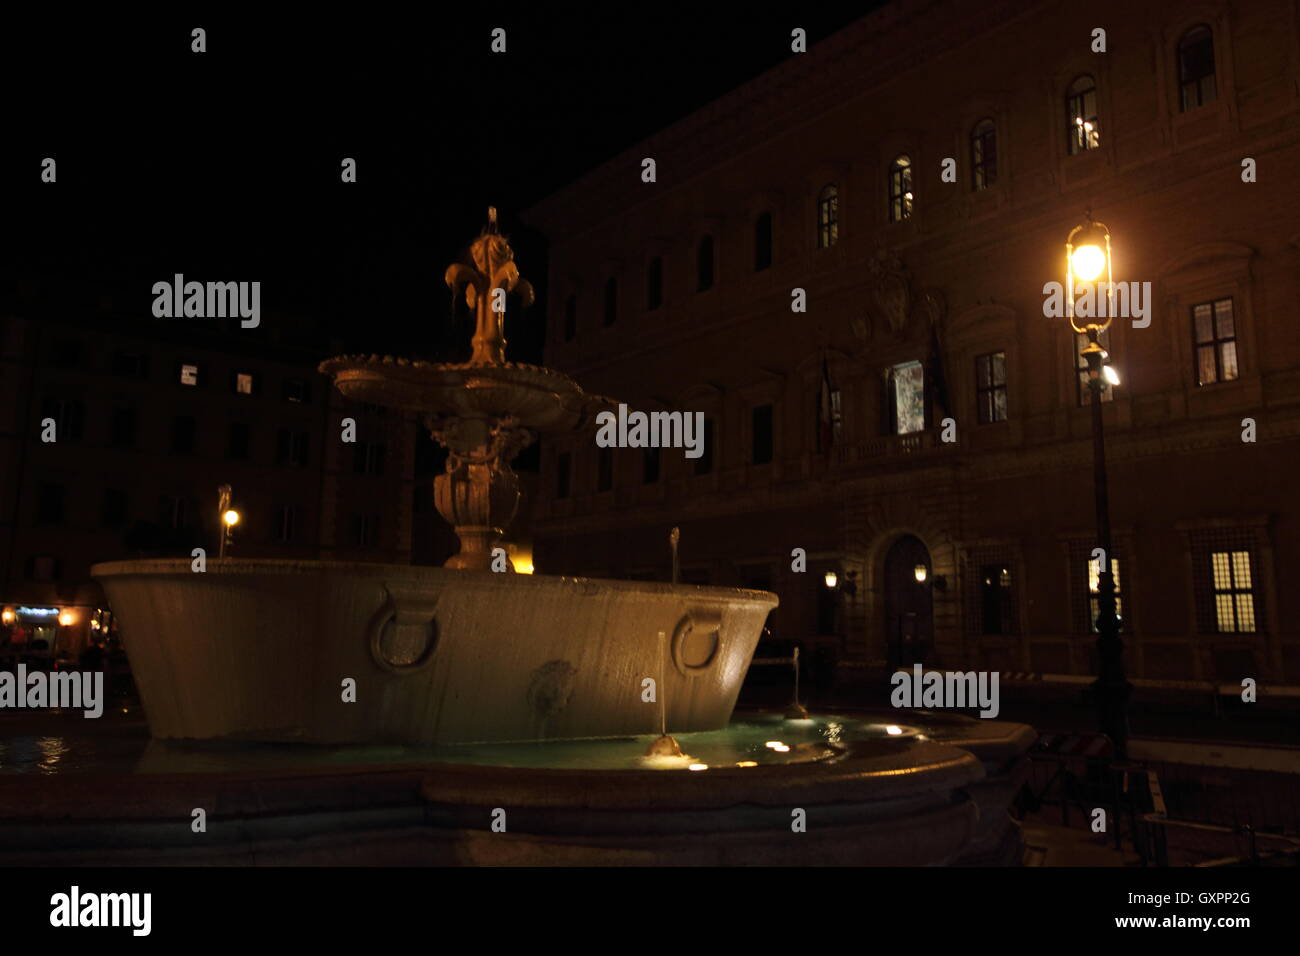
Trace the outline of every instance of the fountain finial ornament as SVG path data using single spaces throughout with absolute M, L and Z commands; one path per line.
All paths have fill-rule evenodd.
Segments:
M 499 233 L 496 208 L 488 207 L 488 222 L 469 248 L 471 263 L 451 264 L 444 276 L 455 297 L 462 294 L 477 319 L 470 360 L 463 363 L 439 363 L 365 355 L 340 356 L 324 361 L 319 367 L 348 399 L 405 410 L 419 415 L 432 437 L 449 451 L 445 473 L 434 478 L 433 495 L 438 512 L 453 526 L 460 541 L 460 551 L 447 560 L 446 568 L 492 571 L 492 556 L 515 515 L 521 495 L 509 461 L 540 435 L 590 429 L 598 412 L 617 407 L 613 399 L 586 394 L 571 378 L 551 369 L 506 361 L 503 328 L 506 297 L 513 292 L 526 307 L 535 300 L 532 285 L 520 277 L 508 240 Z
M 504 336 L 505 307 L 507 295 L 512 292 L 518 296 L 525 308 L 534 302 L 535 294 L 531 283 L 521 277 L 514 261 L 514 253 L 507 239 L 499 233 L 496 208 L 488 207 L 488 223 L 469 248 L 473 265 L 454 263 L 446 269 L 445 280 L 452 291 L 453 301 L 463 290 L 466 303 L 476 315 L 476 330 L 472 342 L 471 366 L 504 365 L 506 340 Z

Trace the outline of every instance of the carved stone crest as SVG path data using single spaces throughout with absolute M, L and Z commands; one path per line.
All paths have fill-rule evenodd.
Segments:
M 894 333 L 902 333 L 907 323 L 911 307 L 910 275 L 900 259 L 888 250 L 879 249 L 868 264 L 868 273 L 870 282 L 869 295 L 873 310 L 881 314 Z

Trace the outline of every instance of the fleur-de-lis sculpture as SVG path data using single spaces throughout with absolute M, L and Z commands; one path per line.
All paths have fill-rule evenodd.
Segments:
M 521 277 L 513 261 L 513 251 L 505 238 L 498 232 L 496 207 L 488 207 L 488 225 L 470 247 L 473 266 L 458 263 L 450 266 L 445 273 L 445 281 L 452 291 L 454 301 L 464 288 L 465 303 L 476 313 L 476 330 L 473 338 L 470 365 L 503 365 L 505 361 L 504 315 L 506 295 L 513 292 L 519 296 L 524 307 L 531 305 L 536 297 L 531 283 Z

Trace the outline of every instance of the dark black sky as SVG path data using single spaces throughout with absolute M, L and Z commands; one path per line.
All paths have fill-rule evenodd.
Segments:
M 450 327 L 443 270 L 481 226 L 488 203 L 498 205 L 525 274 L 545 293 L 545 247 L 514 219 L 521 209 L 629 146 L 788 57 L 790 29 L 802 25 L 814 42 L 869 11 L 873 3 L 835 12 L 764 12 L 755 8 L 613 4 L 584 9 L 535 4 L 516 10 L 386 14 L 323 6 L 290 22 L 200 14 L 141 20 L 76 16 L 17 23 L 0 36 L 0 78 L 9 94 L 3 122 L 4 296 L 20 310 L 67 314 L 112 296 L 114 310 L 147 312 L 152 283 L 179 271 L 199 280 L 262 280 L 264 310 L 279 304 L 345 336 L 349 347 L 457 357 L 467 351 L 468 326 Z M 512 334 L 512 358 L 537 359 L 541 309 Z M 49 154 L 59 163 L 57 185 L 39 183 L 40 160 Z M 342 185 L 338 166 L 345 155 L 358 160 L 358 184 Z M 490 31 L 498 25 L 507 31 L 507 54 L 490 53 Z M 190 53 L 190 30 L 207 28 L 208 53 Z M 32 281 L 39 279 L 39 301 L 30 301 Z

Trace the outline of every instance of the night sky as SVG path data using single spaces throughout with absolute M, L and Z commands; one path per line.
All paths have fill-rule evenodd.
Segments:
M 148 317 L 152 283 L 178 272 L 202 281 L 262 281 L 264 307 L 305 315 L 350 348 L 458 359 L 468 356 L 469 318 L 453 321 L 442 273 L 483 224 L 487 204 L 497 205 L 522 267 L 542 298 L 530 317 L 512 327 L 510 357 L 539 360 L 546 276 L 545 245 L 517 221 L 519 211 L 631 145 L 790 56 L 791 27 L 805 27 L 811 44 L 869 11 L 773 13 L 656 5 L 610 5 L 579 11 L 534 5 L 516 11 L 381 16 L 321 8 L 293 23 L 200 14 L 138 21 L 74 16 L 27 21 L 0 34 L 0 71 L 10 96 L 3 120 L 4 261 L 0 273 L 0 307 L 39 317 L 91 311 Z M 340 183 L 340 162 L 346 155 L 358 160 L 358 183 Z M 498 25 L 507 30 L 507 54 L 490 53 L 490 31 Z M 39 182 L 43 157 L 57 159 L 57 184 Z M 205 27 L 209 51 L 192 54 L 190 30 Z

